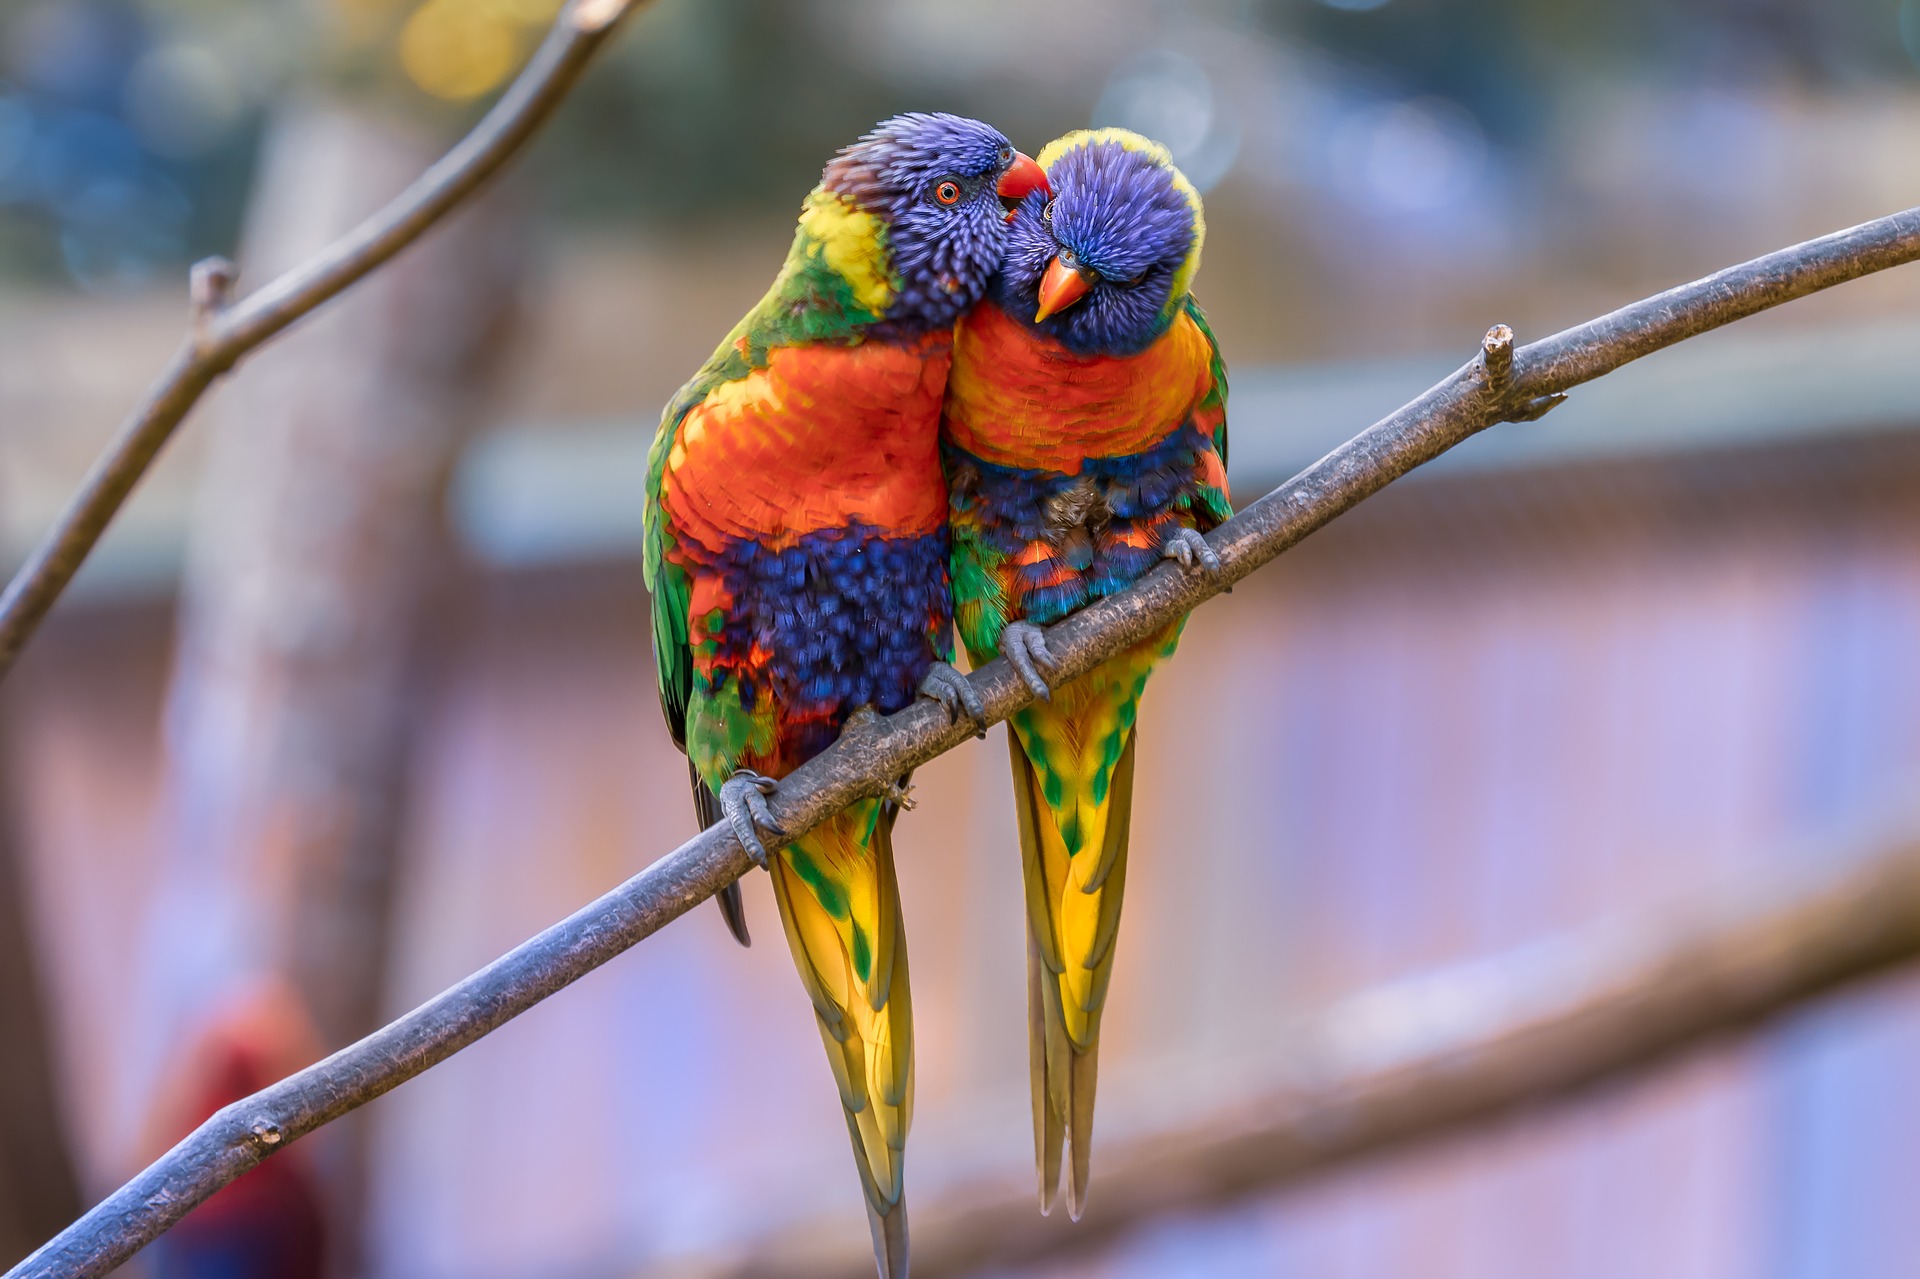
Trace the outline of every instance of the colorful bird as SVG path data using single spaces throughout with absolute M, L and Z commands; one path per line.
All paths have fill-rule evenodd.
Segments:
M 1178 621 L 1062 687 L 1050 690 L 1041 672 L 1054 666 L 1039 627 L 1126 586 L 1169 557 L 1188 570 L 1218 572 L 1219 561 L 1201 534 L 1228 518 L 1225 367 L 1190 289 L 1205 238 L 1201 198 L 1160 145 L 1122 129 L 1070 133 L 1040 153 L 1052 193 L 1029 194 L 1010 222 L 1005 260 L 986 297 L 958 325 L 943 424 L 943 459 L 948 470 L 957 628 L 976 665 L 1005 654 L 1040 699 L 1012 717 L 1009 735 L 1028 914 L 1030 1057 L 1037 1169 L 1042 1212 L 1056 1200 L 1064 1146 L 1071 1153 L 1066 1202 L 1076 1220 L 1086 1204 L 1100 1022 L 1111 973 L 1126 871 L 1139 699 L 1152 668 L 1175 649 L 1183 623 Z
M 1044 183 L 1037 165 L 986 124 L 945 114 L 908 114 L 888 120 L 835 156 L 804 203 L 792 248 L 772 287 L 667 407 L 649 457 L 645 553 L 661 699 L 674 740 L 688 754 L 702 823 L 725 819 L 772 878 L 783 926 L 830 1057 L 866 1197 L 880 1274 L 905 1275 L 908 1255 L 901 1159 L 912 1107 L 912 1042 L 906 954 L 890 836 L 902 793 L 859 803 L 768 857 L 753 826 L 778 833 L 765 802 L 776 780 L 831 744 L 855 715 L 893 713 L 921 694 L 980 721 L 979 699 L 952 667 L 946 499 L 936 440 L 955 320 L 979 298 L 1003 251 L 1008 205 Z M 747 940 L 737 897 L 722 906 L 739 940 Z

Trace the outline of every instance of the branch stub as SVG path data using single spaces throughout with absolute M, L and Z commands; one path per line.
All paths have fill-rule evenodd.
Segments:
M 1515 334 L 1511 327 L 1505 324 L 1496 324 L 1487 331 L 1482 343 L 1482 360 L 1488 396 L 1497 399 L 1504 396 L 1510 383 L 1513 360 Z
M 202 356 L 210 354 L 214 341 L 213 329 L 216 322 L 231 305 L 233 289 L 238 277 L 238 267 L 226 257 L 214 256 L 195 263 L 191 268 L 189 294 L 192 342 Z
M 238 278 L 238 268 L 231 260 L 220 256 L 213 256 L 195 263 L 190 270 L 190 308 L 196 322 L 211 317 L 231 305 L 233 287 Z

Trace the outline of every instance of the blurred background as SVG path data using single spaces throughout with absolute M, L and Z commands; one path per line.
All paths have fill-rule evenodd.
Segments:
M 15 1259 L 217 1107 L 396 1015 L 631 874 L 693 832 L 683 773 L 656 710 L 638 553 L 644 452 L 661 405 L 770 280 L 823 158 L 886 113 L 935 107 L 988 117 L 1028 150 L 1086 123 L 1125 124 L 1165 140 L 1209 201 L 1201 296 L 1233 367 L 1233 486 L 1248 501 L 1461 363 L 1496 320 L 1528 339 L 1757 253 L 1920 202 L 1920 0 L 668 0 L 629 27 L 508 178 L 393 266 L 253 361 L 183 430 L 0 694 L 0 1262 Z M 1536 425 L 1499 427 L 1386 493 L 1197 616 L 1145 708 L 1133 877 L 1103 1056 L 1103 1140 L 1200 1124 L 1281 1071 L 1299 1019 L 1377 984 L 1470 963 L 1524 967 L 1548 939 L 1705 902 L 1854 856 L 1912 793 L 1920 734 L 1920 271 L 1859 282 L 1629 367 Z M 467 126 L 539 38 L 555 0 L 0 0 L 0 562 L 17 563 L 182 334 L 188 262 L 226 252 L 255 288 L 394 194 Z M 452 1061 L 244 1178 L 128 1269 L 158 1276 L 604 1277 L 724 1273 L 764 1240 L 822 1231 L 863 1259 L 866 1238 L 833 1090 L 761 876 L 748 877 L 757 947 L 738 950 L 707 907 Z M 1920 1246 L 1920 979 L 1893 976 L 1642 1079 L 1319 1179 L 1129 1228 L 1022 1275 L 1905 1277 Z M 928 766 L 899 839 L 920 1016 L 913 1203 L 988 1169 L 1025 1177 L 1029 1159 L 1020 895 L 1004 752 L 995 741 Z

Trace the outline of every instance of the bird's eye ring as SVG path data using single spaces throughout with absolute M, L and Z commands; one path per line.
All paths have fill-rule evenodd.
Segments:
M 962 194 L 962 190 L 959 183 L 953 179 L 949 178 L 937 182 L 933 192 L 935 200 L 943 206 L 952 206 L 960 201 Z
M 1001 147 L 998 153 L 998 161 L 1002 166 L 1010 164 L 1013 159 L 1015 153 L 1012 147 L 1009 145 Z

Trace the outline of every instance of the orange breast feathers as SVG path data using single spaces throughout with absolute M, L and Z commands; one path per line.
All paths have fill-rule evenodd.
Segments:
M 1143 452 L 1183 424 L 1210 389 L 1211 348 L 1203 332 L 1183 309 L 1168 332 L 1143 352 L 1129 357 L 1081 356 L 1017 323 L 990 302 L 982 302 L 963 318 L 956 333 L 943 430 L 952 443 L 982 460 L 1002 465 L 1077 473 L 1084 458 L 1122 456 Z
M 951 356 L 945 334 L 912 347 L 875 343 L 849 347 L 775 348 L 766 367 L 742 379 L 718 385 L 682 421 L 665 467 L 662 500 L 677 532 L 715 550 L 745 537 L 780 547 L 802 534 L 859 521 L 905 535 L 931 533 L 947 516 L 937 445 L 938 419 Z

